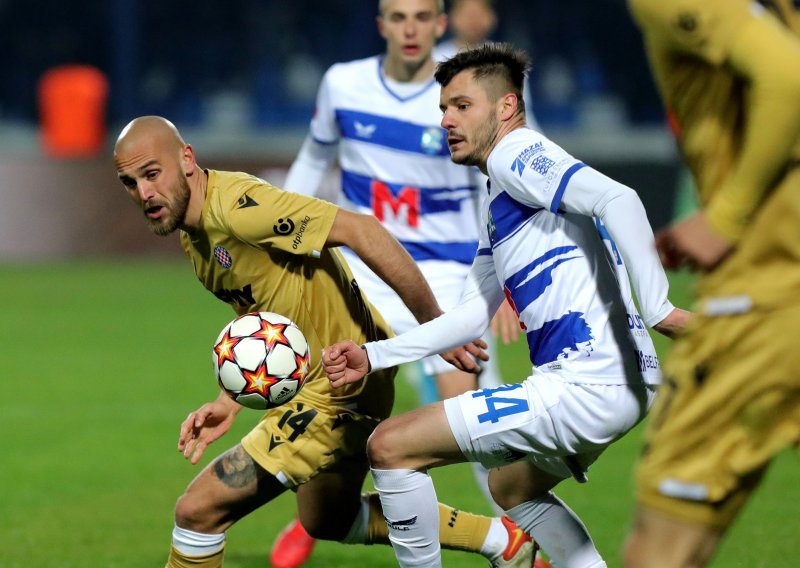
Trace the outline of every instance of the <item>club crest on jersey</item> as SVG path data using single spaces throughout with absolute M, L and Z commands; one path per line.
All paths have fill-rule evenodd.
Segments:
M 232 264 L 232 257 L 227 249 L 221 246 L 216 246 L 214 250 L 214 256 L 218 263 L 225 269 L 231 268 Z
M 429 127 L 423 131 L 420 142 L 421 148 L 425 153 L 433 155 L 437 154 L 443 149 L 444 132 L 441 128 L 435 127 Z
M 530 146 L 521 152 L 514 160 L 511 166 L 511 170 L 516 173 L 521 177 L 525 169 L 533 158 L 544 151 L 543 143 L 540 141 Z M 554 161 L 542 156 L 533 161 L 535 162 L 530 166 L 543 175 L 545 174 Z M 543 173 L 534 167 L 540 159 L 546 160 L 549 164 Z

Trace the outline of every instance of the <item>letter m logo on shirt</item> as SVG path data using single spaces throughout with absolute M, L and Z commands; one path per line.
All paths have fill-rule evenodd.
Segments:
M 390 209 L 395 217 L 400 217 L 401 210 L 405 210 L 408 225 L 412 227 L 417 227 L 419 223 L 420 203 L 420 193 L 418 188 L 404 186 L 398 191 L 396 196 L 386 183 L 375 180 L 371 182 L 371 197 L 373 213 L 379 220 L 383 222 L 385 217 L 387 207 Z

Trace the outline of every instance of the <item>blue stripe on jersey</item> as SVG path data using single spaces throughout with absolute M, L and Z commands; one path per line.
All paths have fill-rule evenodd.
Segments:
M 414 196 L 413 202 L 417 202 L 416 196 L 410 194 L 418 194 L 419 215 L 447 212 L 461 212 L 463 202 L 472 199 L 474 186 L 450 188 L 436 188 L 422 187 L 418 188 L 397 184 L 383 183 L 389 190 L 396 204 L 402 201 L 408 201 Z M 343 170 L 342 175 L 342 190 L 347 199 L 359 206 L 369 208 L 373 208 L 373 179 L 366 176 Z M 453 195 L 457 190 L 461 194 Z
M 544 208 L 536 208 L 527 206 L 515 200 L 505 192 L 501 192 L 496 198 L 492 200 L 489 206 L 489 212 L 491 221 L 488 228 L 491 243 L 493 248 L 497 246 L 517 232 L 524 224 L 528 220 Z
M 493 254 L 492 249 L 489 247 L 485 248 L 482 248 L 478 249 L 476 256 L 492 256 Z
M 572 176 L 579 170 L 586 166 L 581 162 L 577 162 L 568 168 L 562 177 L 554 196 L 550 206 L 550 211 L 556 214 L 558 210 L 568 183 Z
M 544 293 L 545 289 L 553 283 L 552 273 L 560 264 L 579 257 L 579 255 L 559 258 L 543 269 L 536 276 L 530 277 L 530 273 L 538 266 L 559 256 L 567 254 L 577 249 L 577 246 L 561 246 L 553 249 L 523 267 L 505 281 L 505 286 L 510 293 L 519 314 Z
M 445 260 L 454 261 L 468 265 L 472 263 L 476 255 L 476 250 L 478 246 L 478 241 L 458 242 L 430 242 L 400 241 L 400 243 L 410 254 L 415 261 L 430 260 Z
M 541 328 L 529 331 L 527 337 L 531 361 L 536 367 L 556 360 L 566 351 L 578 351 L 578 344 L 594 339 L 591 329 L 583 317 L 583 312 L 569 312 L 559 319 L 546 322 Z
M 439 126 L 428 126 L 411 123 L 403 120 L 352 110 L 336 109 L 336 120 L 345 139 L 373 144 L 390 149 L 432 156 L 444 157 L 450 160 L 450 154 L 445 137 L 445 130 Z
M 615 261 L 617 265 L 622 265 L 623 263 L 622 259 L 616 244 L 605 226 L 600 219 L 596 217 L 595 220 L 595 225 L 601 238 L 608 241 L 613 253 Z

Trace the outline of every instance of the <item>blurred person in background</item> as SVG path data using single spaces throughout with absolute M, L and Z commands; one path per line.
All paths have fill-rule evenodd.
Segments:
M 478 46 L 490 40 L 497 27 L 498 19 L 494 0 L 451 0 L 448 15 L 448 26 L 451 37 L 439 43 L 434 47 L 433 56 L 436 61 L 440 62 L 450 58 L 461 50 Z M 523 99 L 525 104 L 527 125 L 533 129 L 541 131 L 534 114 L 529 85 L 523 91 Z
M 373 216 L 350 212 L 325 201 L 284 191 L 248 174 L 204 169 L 197 164 L 193 147 L 184 141 L 172 123 L 158 116 L 137 118 L 124 128 L 116 143 L 114 157 L 119 179 L 155 234 L 168 235 L 180 229 L 181 244 L 203 286 L 241 315 L 255 311 L 273 311 L 292 319 L 308 338 L 310 352 L 320 354 L 322 347 L 353 333 L 364 342 L 388 337 L 392 331 L 372 305 L 366 302 L 336 247 L 347 246 L 393 286 L 422 322 L 442 313 L 425 279 L 409 255 Z M 323 371 L 319 358 L 314 356 L 305 387 L 290 401 L 266 411 L 253 429 L 241 441 L 211 462 L 195 477 L 177 503 L 167 568 L 222 567 L 227 528 L 290 489 L 295 492 L 299 516 L 315 537 L 351 544 L 388 544 L 388 531 L 377 495 L 361 493 L 367 471 L 366 440 L 377 424 L 390 414 L 394 398 L 394 369 L 379 373 L 360 387 L 333 390 Z M 534 552 L 532 540 L 510 522 L 478 516 L 443 506 L 441 538 L 452 548 L 480 553 L 495 566 L 530 566 Z M 178 450 L 196 465 L 208 446 L 227 433 L 242 407 L 221 391 L 217 399 L 190 413 L 181 425 Z M 473 354 L 485 357 L 473 344 Z M 463 349 L 460 356 L 474 363 Z
M 657 246 L 666 267 L 689 266 L 699 271 L 695 320 L 673 349 L 665 367 L 665 381 L 646 434 L 645 447 L 637 471 L 637 509 L 624 554 L 628 568 L 679 568 L 707 566 L 726 532 L 758 486 L 776 453 L 800 441 L 800 322 L 800 91 L 800 15 L 797 2 L 786 0 L 629 0 L 629 7 L 642 32 L 651 68 L 676 136 L 699 193 L 700 211 L 657 234 Z
M 447 21 L 442 0 L 380 0 L 376 27 L 386 42 L 385 54 L 333 65 L 326 73 L 319 88 L 316 109 L 307 137 L 284 182 L 287 190 L 315 196 L 337 158 L 341 171 L 341 189 L 337 203 L 345 209 L 375 215 L 409 252 L 419 266 L 444 310 L 456 304 L 478 245 L 478 206 L 487 188 L 476 169 L 453 164 L 440 123 L 439 88 L 434 79 L 433 47 L 445 30 Z M 398 334 L 419 324 L 397 295 L 351 251 L 344 249 L 343 254 L 368 300 L 374 304 Z M 423 360 L 424 372 L 435 376 L 438 394 L 443 399 L 480 387 L 501 385 L 495 356 L 485 363 L 477 381 L 475 375 L 457 369 L 436 355 Z M 306 536 L 300 523 L 294 522 L 278 537 L 271 554 L 272 563 L 281 568 L 300 565 L 310 553 L 314 541 Z M 497 314 L 499 333 L 506 339 L 517 338 L 520 323 L 507 303 L 503 305 Z M 480 487 L 490 504 L 494 503 L 488 490 L 486 470 L 478 464 L 473 467 Z M 297 563 L 283 563 L 293 550 L 297 552 Z

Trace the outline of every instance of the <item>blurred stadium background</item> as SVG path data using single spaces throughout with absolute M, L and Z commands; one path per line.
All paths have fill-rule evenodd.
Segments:
M 216 394 L 207 353 L 212 340 L 233 314 L 199 287 L 174 238 L 153 237 L 130 205 L 115 176 L 110 152 L 117 132 L 131 117 L 157 113 L 173 120 L 196 149 L 203 167 L 246 170 L 279 184 L 305 134 L 319 80 L 329 64 L 379 53 L 384 45 L 375 30 L 376 1 L 199 0 L 190 4 L 150 0 L 76 1 L 0 0 L 0 69 L 0 349 L 3 359 L 0 399 L 0 567 L 160 566 L 167 548 L 174 501 L 195 471 L 174 452 L 178 425 L 187 412 Z M 530 83 L 536 116 L 546 133 L 585 162 L 638 189 L 654 227 L 663 226 L 685 208 L 682 170 L 624 1 L 498 0 L 500 25 L 494 37 L 524 46 L 535 59 Z M 714 566 L 796 566 L 796 505 L 800 500 L 795 461 L 783 456 L 756 501 L 739 522 Z M 76 63 L 100 70 L 108 88 L 97 150 L 63 158 L 47 146 L 42 125 L 42 78 L 53 68 Z M 620 566 L 619 552 L 632 508 L 630 472 L 641 442 L 639 429 L 596 464 L 589 489 L 566 485 L 560 493 L 584 518 L 612 566 Z M 231 530 L 228 566 L 265 566 L 269 544 L 294 511 L 288 495 Z M 309 566 L 393 566 L 390 550 L 321 543 Z M 487 511 L 466 468 L 449 468 L 435 474 L 442 498 L 470 510 Z M 521 379 L 529 365 L 523 346 L 511 346 L 501 360 L 506 378 Z M 256 415 L 243 412 L 228 439 L 209 451 L 205 463 L 247 429 Z M 675 301 L 689 303 L 690 278 L 674 275 Z M 401 383 L 399 411 L 415 405 L 414 392 Z M 446 565 L 479 566 L 479 558 L 445 556 Z

